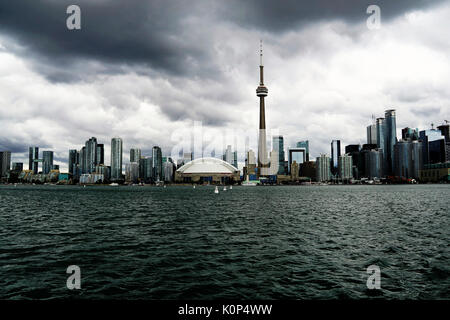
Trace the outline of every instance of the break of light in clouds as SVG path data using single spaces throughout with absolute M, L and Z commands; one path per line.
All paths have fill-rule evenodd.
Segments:
M 109 147 L 112 136 L 121 136 L 124 141 L 124 164 L 128 159 L 129 147 L 141 147 L 144 155 L 149 155 L 153 145 L 159 145 L 167 155 L 176 142 L 171 139 L 173 131 L 192 127 L 194 121 L 202 121 L 204 127 L 221 134 L 230 129 L 243 131 L 253 129 L 257 135 L 259 106 L 255 91 L 258 84 L 259 38 L 264 40 L 265 82 L 269 89 L 266 105 L 267 129 L 275 129 L 285 136 L 285 147 L 294 146 L 296 141 L 310 139 L 311 157 L 329 152 L 331 139 L 342 139 L 342 145 L 366 142 L 366 127 L 371 121 L 371 115 L 383 116 L 385 108 L 397 108 L 397 128 L 411 127 L 424 129 L 450 118 L 450 40 L 446 31 L 450 26 L 450 3 L 446 1 L 411 1 L 379 2 L 382 18 L 381 30 L 369 30 L 366 26 L 368 1 L 318 1 L 312 4 L 307 1 L 268 2 L 264 6 L 258 1 L 235 2 L 171 1 L 79 1 L 82 12 L 82 31 L 68 31 L 65 26 L 67 1 L 26 1 L 2 2 L 0 9 L 0 150 L 12 150 L 12 160 L 27 163 L 27 147 L 37 145 L 43 150 L 55 150 L 55 163 L 67 170 L 68 149 L 81 147 L 88 138 L 94 136 L 105 145 L 105 162 L 109 164 Z

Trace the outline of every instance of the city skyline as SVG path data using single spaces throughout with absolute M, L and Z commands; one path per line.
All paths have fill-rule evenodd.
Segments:
M 196 34 L 202 41 L 190 43 L 182 41 L 169 48 L 169 56 L 179 58 L 172 69 L 154 54 L 144 58 L 125 53 L 118 57 L 99 44 L 98 56 L 73 47 L 73 62 L 63 55 L 59 59 L 51 59 L 53 53 L 27 38 L 22 32 L 30 25 L 14 24 L 10 19 L 3 19 L 0 35 L 0 52 L 1 70 L 5 77 L 1 81 L 3 104 L 12 108 L 2 108 L 0 124 L 6 131 L 0 140 L 0 149 L 13 151 L 13 161 L 27 163 L 28 146 L 38 146 L 43 150 L 54 150 L 54 162 L 67 172 L 67 149 L 80 149 L 84 140 L 93 136 L 105 144 L 105 162 L 110 163 L 110 138 L 119 135 L 124 141 L 124 151 L 136 146 L 149 155 L 153 146 L 160 146 L 164 154 L 168 154 L 173 143 L 170 133 L 182 127 L 190 128 L 196 120 L 219 133 L 228 128 L 257 128 L 258 120 L 254 96 L 254 83 L 258 74 L 256 48 L 261 37 L 265 42 L 266 83 L 272 90 L 267 98 L 266 123 L 268 130 L 277 128 L 284 139 L 285 151 L 301 140 L 310 140 L 311 160 L 328 150 L 330 141 L 337 138 L 344 145 L 366 142 L 366 126 L 372 123 L 372 114 L 382 115 L 385 109 L 394 108 L 400 116 L 397 120 L 397 137 L 403 127 L 427 129 L 449 118 L 450 93 L 447 88 L 450 81 L 449 39 L 434 30 L 450 21 L 450 5 L 436 0 L 424 6 L 416 2 L 403 2 L 394 8 L 387 3 L 380 4 L 383 22 L 380 30 L 369 30 L 366 25 L 365 6 L 344 6 L 343 10 L 323 17 L 300 16 L 277 26 L 277 8 L 270 6 L 273 13 L 263 12 L 268 21 L 267 26 L 259 23 L 252 3 L 247 4 L 251 22 L 242 26 L 240 18 L 229 12 L 226 3 L 212 12 L 215 19 L 222 8 L 228 13 L 214 24 L 203 20 L 202 9 L 195 5 L 185 14 L 192 18 L 192 25 L 185 25 L 178 11 L 172 12 L 176 31 L 183 25 L 186 33 L 207 22 L 212 27 L 209 34 Z M 39 39 L 57 42 L 60 35 L 49 32 L 50 25 L 43 20 L 66 22 L 65 9 L 61 17 L 57 17 L 60 4 L 40 4 L 49 8 L 42 19 L 42 29 L 37 30 Z M 79 44 L 85 41 L 93 21 L 86 17 L 80 34 L 65 31 L 62 36 Z M 137 15 L 139 10 L 165 11 L 156 5 L 137 4 L 127 13 Z M 292 10 L 309 9 L 316 13 L 316 5 L 299 2 Z M 82 12 L 98 9 L 96 5 L 81 1 Z M 152 52 L 145 41 L 133 52 Z M 4 8 L 11 18 L 18 14 L 15 5 Z M 156 42 L 154 51 L 160 53 L 169 44 Z M 109 26 L 111 22 L 107 15 L 96 17 Z M 152 35 L 152 30 L 146 30 L 136 38 Z M 103 30 L 102 36 L 108 38 L 112 32 Z M 129 156 L 124 153 L 124 164 Z M 117 26 L 125 22 L 118 19 Z M 112 14 L 116 8 L 108 8 Z M 138 19 L 137 24 L 146 22 Z
M 153 318 L 290 318 L 307 304 L 317 313 L 330 301 L 353 301 L 341 304 L 346 314 L 352 313 L 353 303 L 392 303 L 411 311 L 404 301 L 442 301 L 450 298 L 449 256 L 450 126 L 450 39 L 445 31 L 450 28 L 450 0 L 225 0 L 34 0 L 0 1 L 0 129 L 0 252 L 3 260 L 0 297 L 4 302 L 36 301 L 67 302 L 69 309 L 93 300 L 103 314 L 107 302 L 126 313 L 129 302 L 138 301 Z M 418 302 L 419 310 L 429 307 Z

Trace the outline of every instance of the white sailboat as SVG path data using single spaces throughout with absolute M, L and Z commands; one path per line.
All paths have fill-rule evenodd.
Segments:
M 225 187 L 224 185 L 223 191 L 227 191 L 226 185 Z
M 230 186 L 230 190 L 232 190 L 232 186 Z
M 218 188 L 216 185 L 214 192 L 216 194 L 220 193 L 219 192 Z

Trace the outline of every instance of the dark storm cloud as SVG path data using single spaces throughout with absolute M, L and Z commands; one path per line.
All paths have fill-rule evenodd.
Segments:
M 282 1 L 266 0 L 230 0 L 228 6 L 224 8 L 224 15 L 244 26 L 249 26 L 271 32 L 282 32 L 300 25 L 324 20 L 339 19 L 349 22 L 364 22 L 368 16 L 366 12 L 369 5 L 377 5 L 381 8 L 382 20 L 387 20 L 414 9 L 426 8 L 443 2 L 446 0 L 353 0 L 286 0 Z
M 28 148 L 24 143 L 23 141 L 16 139 L 12 139 L 4 137 L 0 137 L 0 151 L 10 151 L 13 153 L 23 153 L 28 152 Z M 45 148 L 48 147 L 48 143 L 40 139 L 36 140 L 37 145 L 38 145 Z
M 42 1 L 14 0 L 0 3 L 0 24 L 2 33 L 6 33 L 27 49 L 20 54 L 36 60 L 36 55 L 46 65 L 56 66 L 63 70 L 46 70 L 42 67 L 42 73 L 48 72 L 57 80 L 63 80 L 70 75 L 66 68 L 79 59 L 95 59 L 107 65 L 113 63 L 127 65 L 139 64 L 171 73 L 179 73 L 189 68 L 188 58 L 202 59 L 202 49 L 180 38 L 183 18 L 190 14 L 182 2 L 168 1 L 142 1 L 138 0 L 116 1 L 76 1 L 81 8 L 82 20 L 82 30 L 70 31 L 66 28 L 66 9 L 74 1 Z M 117 68 L 112 72 L 121 72 Z M 110 68 L 100 71 L 108 72 Z
M 1 138 L 0 139 L 0 150 L 3 151 L 10 151 L 14 153 L 22 153 L 26 151 L 26 147 L 24 146 L 22 142 L 16 141 L 12 141 L 3 137 Z
M 60 82 L 89 80 L 89 75 L 102 74 L 114 74 L 123 72 L 123 65 L 145 73 L 145 70 L 154 70 L 173 75 L 199 76 L 203 78 L 222 76 L 210 57 L 213 51 L 204 30 L 205 22 L 211 26 L 218 22 L 227 22 L 276 33 L 284 31 L 301 24 L 328 19 L 343 19 L 349 21 L 364 21 L 367 17 L 365 11 L 368 5 L 374 3 L 381 6 L 383 19 L 395 16 L 414 8 L 426 7 L 442 1 L 409 0 L 383 1 L 329 0 L 308 1 L 290 0 L 283 1 L 263 0 L 200 1 L 164 0 L 149 1 L 135 0 L 120 1 L 106 0 L 93 1 L 84 0 L 76 1 L 82 12 L 82 30 L 70 31 L 66 28 L 66 8 L 75 2 L 71 0 L 42 0 L 38 1 L 20 0 L 9 0 L 0 2 L 0 32 L 8 35 L 25 48 L 19 55 L 26 56 L 34 61 L 34 68 L 53 82 Z M 84 61 L 100 61 L 100 65 L 83 66 Z M 199 33 L 203 34 L 203 38 L 195 37 Z

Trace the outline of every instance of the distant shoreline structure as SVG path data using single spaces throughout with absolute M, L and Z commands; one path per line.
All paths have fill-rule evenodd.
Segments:
M 0 187 L 5 186 L 39 186 L 37 187 L 46 186 L 61 186 L 86 187 L 84 186 L 93 187 L 133 187 L 160 188 L 168 186 L 173 187 L 190 187 L 194 186 L 207 187 L 224 186 L 228 185 L 233 186 L 240 186 L 244 187 L 246 186 L 239 183 L 231 184 L 218 183 L 214 184 L 188 183 L 170 183 L 158 185 L 154 184 L 145 184 L 141 185 L 137 184 L 118 184 L 114 185 L 110 184 L 76 184 L 46 183 L 42 184 L 38 183 L 0 183 Z M 297 183 L 273 184 L 257 184 L 254 186 L 263 187 L 273 187 L 280 186 L 284 187 L 301 186 L 307 187 L 314 186 L 354 186 L 371 186 L 416 185 L 446 185 L 449 183 L 443 182 L 431 182 L 421 183 L 419 182 L 411 183 L 342 183 L 303 182 Z

